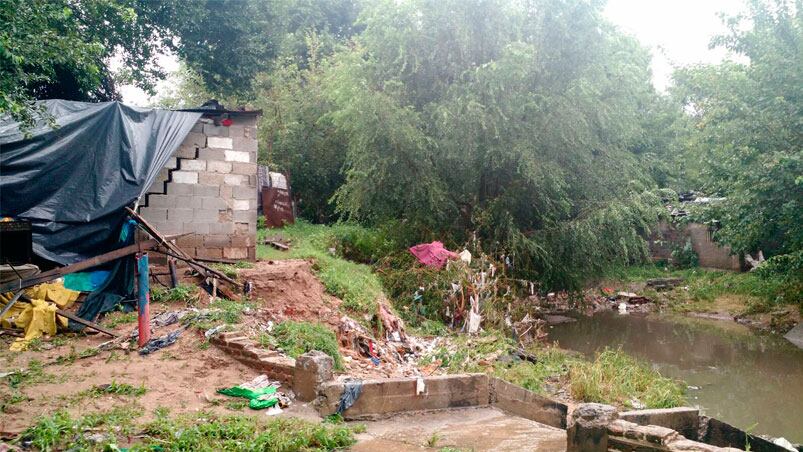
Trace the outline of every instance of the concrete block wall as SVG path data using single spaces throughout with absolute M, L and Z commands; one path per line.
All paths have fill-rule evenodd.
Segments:
M 296 363 L 294 359 L 282 356 L 278 352 L 264 349 L 254 342 L 239 332 L 224 332 L 210 338 L 210 342 L 224 351 L 229 355 L 248 366 L 266 375 L 271 379 L 280 381 L 283 385 L 289 388 L 293 386 Z
M 672 247 L 683 247 L 688 239 L 698 256 L 700 267 L 739 271 L 741 267 L 739 256 L 731 254 L 731 248 L 713 241 L 707 225 L 698 223 L 678 225 L 662 221 L 648 239 L 651 256 L 654 261 L 666 260 L 671 261 Z
M 202 117 L 168 163 L 150 189 L 140 208 L 140 214 L 164 234 L 194 233 L 178 239 L 177 245 L 195 257 L 211 259 L 256 260 L 257 200 L 257 117 L 252 115 L 234 115 L 230 126 L 215 125 L 212 118 Z

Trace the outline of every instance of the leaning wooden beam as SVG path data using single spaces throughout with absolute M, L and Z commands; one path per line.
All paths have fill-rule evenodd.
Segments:
M 68 274 L 77 272 L 91 268 L 135 253 L 142 252 L 156 248 L 160 243 L 155 240 L 149 240 L 137 243 L 73 264 L 47 271 L 26 279 L 18 280 L 6 283 L 0 285 L 0 293 L 19 290 L 54 280 Z
M 57 308 L 56 312 L 57 314 L 77 323 L 81 324 L 85 326 L 103 333 L 116 338 L 118 335 L 111 331 L 102 327 L 96 323 L 81 318 L 67 311 L 66 311 Z
M 146 220 L 142 217 L 134 210 L 126 207 L 128 212 L 139 224 L 143 229 L 155 239 L 159 240 L 161 245 L 173 253 L 167 254 L 180 259 L 186 262 L 198 272 L 204 274 L 211 274 L 220 279 L 222 279 L 236 286 L 240 285 L 239 283 L 226 275 L 199 262 L 194 258 L 185 252 L 179 247 L 168 240 Z

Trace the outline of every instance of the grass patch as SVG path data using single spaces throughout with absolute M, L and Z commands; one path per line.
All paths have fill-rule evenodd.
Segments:
M 158 303 L 181 302 L 187 303 L 189 305 L 195 304 L 199 299 L 196 286 L 188 284 L 180 284 L 173 288 L 165 288 L 157 286 L 152 286 L 151 291 L 151 300 Z
M 156 445 L 168 451 L 179 450 L 253 451 L 284 452 L 306 450 L 321 450 L 326 451 L 347 448 L 355 443 L 351 429 L 346 426 L 321 423 L 314 423 L 294 418 L 271 419 L 264 423 L 252 417 L 240 416 L 226 416 L 222 417 L 207 413 L 200 413 L 196 415 L 174 419 L 159 415 L 156 420 L 145 426 L 146 436 L 142 444 L 135 445 L 131 450 L 151 450 Z
M 548 395 L 546 390 L 545 383 L 550 380 L 558 382 L 566 378 L 572 365 L 582 360 L 581 359 L 563 350 L 552 347 L 547 347 L 542 349 L 532 349 L 528 351 L 535 356 L 537 362 L 519 361 L 506 365 L 496 364 L 494 371 L 494 375 L 504 380 L 543 395 Z
M 136 406 L 118 407 L 108 411 L 90 414 L 74 419 L 68 412 L 60 410 L 49 416 L 43 416 L 38 419 L 35 425 L 25 430 L 18 441 L 29 443 L 32 448 L 45 451 L 70 449 L 79 450 L 88 450 L 93 447 L 99 450 L 104 450 L 106 446 L 115 443 L 115 432 L 125 436 L 133 433 L 134 420 L 138 417 L 141 410 Z M 105 441 L 101 444 L 93 444 L 86 437 L 96 430 L 102 430 L 108 433 Z
M 238 278 L 238 270 L 241 269 L 253 268 L 253 263 L 246 261 L 239 261 L 232 264 L 226 264 L 218 263 L 212 264 L 212 268 L 213 268 L 221 272 L 228 277 L 234 279 Z
M 579 361 L 572 363 L 569 371 L 570 387 L 572 398 L 586 402 L 595 402 L 613 404 L 632 408 L 636 400 L 649 408 L 668 408 L 680 406 L 685 403 L 682 385 L 677 381 L 663 377 L 643 363 L 631 357 L 620 350 L 606 349 L 598 354 L 593 362 Z
M 8 386 L 13 389 L 22 389 L 23 387 L 48 381 L 52 376 L 46 373 L 45 374 L 43 362 L 36 360 L 31 360 L 28 365 L 27 369 L 14 373 L 6 377 Z
M 147 388 L 143 385 L 135 386 L 125 383 L 118 383 L 114 380 L 109 384 L 96 386 L 86 391 L 87 396 L 94 398 L 99 398 L 106 395 L 114 395 L 138 397 L 143 395 L 147 392 Z
M 377 301 L 382 295 L 382 285 L 370 266 L 349 261 L 338 256 L 335 251 L 339 242 L 339 238 L 361 227 L 347 224 L 323 225 L 313 225 L 304 221 L 297 221 L 294 225 L 290 225 L 280 230 L 260 230 L 258 243 L 262 243 L 265 237 L 279 233 L 291 241 L 291 249 L 287 251 L 280 251 L 262 244 L 258 245 L 257 255 L 261 259 L 277 260 L 288 259 L 312 259 L 316 262 L 313 268 L 328 292 L 344 301 L 342 305 L 348 311 L 360 314 L 375 314 L 378 308 Z
M 437 347 L 429 354 L 425 356 L 419 361 L 419 365 L 426 366 L 437 362 L 440 368 L 451 374 L 456 373 L 462 373 L 485 372 L 495 364 L 497 358 L 508 354 L 515 348 L 512 340 L 498 333 L 486 332 L 477 337 L 473 337 L 465 335 L 450 336 L 448 344 Z
M 132 323 L 137 322 L 138 317 L 136 312 L 132 311 L 127 313 L 118 311 L 119 312 L 113 312 L 106 315 L 103 323 L 110 328 L 114 328 L 120 325 Z
M 69 354 L 59 356 L 55 359 L 57 364 L 63 364 L 68 365 L 74 363 L 76 360 L 90 357 L 98 355 L 100 352 L 99 348 L 91 347 L 87 348 L 79 352 L 76 352 L 75 346 L 71 346 L 71 350 Z
M 334 361 L 335 369 L 343 370 L 343 361 L 340 354 L 336 336 L 329 328 L 322 324 L 318 323 L 286 321 L 276 325 L 270 334 L 262 334 L 258 340 L 263 347 L 278 347 L 291 357 L 295 358 L 309 351 L 316 350 L 323 352 L 332 357 Z

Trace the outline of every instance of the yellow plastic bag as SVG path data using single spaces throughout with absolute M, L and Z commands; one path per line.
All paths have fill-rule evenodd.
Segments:
M 74 303 L 81 293 L 64 288 L 61 282 L 42 284 L 26 290 L 26 295 L 33 300 L 31 304 L 17 302 L 0 320 L 0 326 L 10 327 L 13 321 L 14 326 L 24 329 L 25 336 L 14 341 L 11 345 L 10 350 L 15 351 L 25 350 L 31 341 L 44 335 L 52 335 L 56 334 L 58 326 L 66 327 L 68 322 L 66 318 L 56 316 L 56 310 L 68 308 Z M 14 294 L 0 295 L 0 301 L 3 305 L 9 301 Z

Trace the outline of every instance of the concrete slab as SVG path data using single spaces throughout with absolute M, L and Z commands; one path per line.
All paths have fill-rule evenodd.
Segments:
M 785 338 L 803 350 L 803 321 L 797 325 L 784 336 Z
M 381 420 L 363 422 L 367 429 L 365 433 L 357 435 L 358 443 L 350 449 L 355 452 L 440 450 L 447 447 L 461 450 L 486 451 L 530 451 L 561 452 L 566 450 L 566 431 L 518 417 L 512 416 L 492 407 L 479 407 L 424 413 L 408 413 Z

